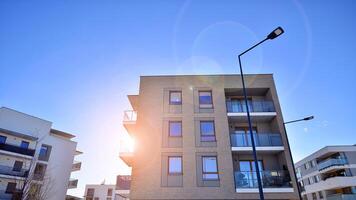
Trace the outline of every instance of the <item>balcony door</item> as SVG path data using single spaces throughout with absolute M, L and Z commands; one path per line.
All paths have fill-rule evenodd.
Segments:
M 251 160 L 246 160 L 248 161 L 241 161 L 239 162 L 240 172 L 241 172 L 243 185 L 245 187 L 253 188 L 258 187 L 257 175 L 255 166 L 255 162 Z M 258 165 L 260 172 L 262 178 L 263 166 L 262 160 L 258 160 Z
M 233 112 L 247 112 L 246 106 L 244 98 L 231 98 L 231 107 Z M 252 103 L 252 99 L 250 98 L 248 98 L 248 104 L 250 113 L 252 111 L 253 111 Z
M 234 130 L 235 137 L 235 141 L 237 146 L 245 147 L 248 146 L 252 146 L 251 138 L 249 128 L 247 127 L 235 127 L 235 132 Z M 257 138 L 256 136 L 257 132 L 257 128 L 253 126 L 252 131 L 255 137 L 255 143 L 257 146 Z

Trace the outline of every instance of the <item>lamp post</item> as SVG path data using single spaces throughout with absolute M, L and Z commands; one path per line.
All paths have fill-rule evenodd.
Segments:
M 280 27 L 279 27 L 274 30 L 264 39 L 248 49 L 238 55 L 238 59 L 240 68 L 240 73 L 242 82 L 244 99 L 245 103 L 247 116 L 249 129 L 251 140 L 252 147 L 254 160 L 255 167 L 258 184 L 260 199 L 260 200 L 264 200 L 263 188 L 261 178 L 261 176 L 258 163 L 257 155 L 252 127 L 248 102 L 245 84 L 243 72 L 241 62 L 241 56 L 248 52 L 259 45 L 266 41 L 270 39 L 270 40 L 274 39 L 284 33 L 284 30 Z
M 314 116 L 310 116 L 300 119 L 288 121 L 283 123 L 283 125 L 284 131 L 286 135 L 286 139 L 289 151 L 289 154 L 291 158 L 293 168 L 293 172 L 295 180 L 296 180 L 298 193 L 299 197 L 300 200 L 302 200 L 301 192 L 300 189 L 298 181 L 296 174 L 296 170 L 295 168 L 293 159 L 290 146 L 287 134 L 286 127 L 285 125 L 287 124 L 303 121 L 308 121 L 314 119 Z

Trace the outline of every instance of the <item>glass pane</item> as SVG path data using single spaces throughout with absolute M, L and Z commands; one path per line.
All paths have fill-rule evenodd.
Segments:
M 203 179 L 207 180 L 210 179 L 215 179 L 213 180 L 218 179 L 218 174 L 216 173 L 212 174 L 203 174 Z
M 20 147 L 23 148 L 27 149 L 29 145 L 29 142 L 23 141 L 22 140 Z
M 182 173 L 182 158 L 180 157 L 169 157 L 169 173 Z
M 200 122 L 200 126 L 201 130 L 199 131 L 201 131 L 201 135 L 215 135 L 214 130 L 214 122 L 212 121 L 207 121 L 205 122 Z
M 201 141 L 206 142 L 211 142 L 216 141 L 215 135 L 210 136 L 206 135 L 202 135 L 201 137 Z
M 212 104 L 212 96 L 210 91 L 206 91 L 208 92 L 199 92 L 199 103 L 202 104 Z
M 47 147 L 46 146 L 42 146 L 40 150 L 40 156 L 46 156 L 47 152 Z
M 179 136 L 183 135 L 181 134 L 182 132 L 182 123 L 180 122 L 169 122 L 169 136 Z
M 203 172 L 216 172 L 218 171 L 217 166 L 216 157 L 203 157 Z
M 177 92 L 179 91 L 175 92 L 170 92 L 170 103 L 173 104 L 181 104 L 182 100 L 181 99 L 181 92 Z
M 5 144 L 6 140 L 6 137 L 4 136 L 0 136 L 0 144 Z

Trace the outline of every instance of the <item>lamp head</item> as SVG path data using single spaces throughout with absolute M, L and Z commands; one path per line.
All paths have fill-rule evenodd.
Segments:
M 284 33 L 284 30 L 280 27 L 278 27 L 270 33 L 267 37 L 267 39 L 272 39 L 270 40 L 274 39 Z
M 314 116 L 308 116 L 310 117 L 306 117 L 302 120 L 306 120 L 305 121 L 314 119 Z

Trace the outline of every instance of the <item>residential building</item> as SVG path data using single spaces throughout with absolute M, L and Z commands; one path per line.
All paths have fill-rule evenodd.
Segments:
M 340 146 L 327 146 L 313 153 L 300 161 L 296 163 L 297 178 L 302 192 L 303 199 L 310 200 L 317 200 L 321 199 L 334 200 L 351 200 L 356 199 L 356 145 L 342 145 Z
M 246 108 L 243 99 L 241 76 L 235 75 L 168 75 L 164 76 L 140 76 L 139 95 L 127 95 L 133 110 L 124 112 L 123 124 L 130 135 L 135 141 L 135 152 L 120 152 L 121 159 L 132 167 L 130 199 L 259 199 L 257 184 L 257 176 L 253 159 L 250 135 L 248 129 Z M 290 156 L 286 133 L 284 132 L 282 114 L 272 74 L 245 75 L 249 107 L 251 112 L 253 132 L 256 141 L 258 161 L 262 179 L 265 199 L 298 199 L 297 183 L 293 174 L 293 164 Z
M 70 176 L 72 171 L 80 170 L 81 164 L 80 162 L 73 163 L 74 156 L 81 153 L 76 150 L 77 143 L 72 140 L 75 136 L 69 133 L 57 130 L 52 128 L 52 122 L 42 119 L 1 106 L 0 111 L 0 199 L 5 199 L 18 198 L 22 196 L 32 199 L 34 195 L 40 195 L 49 200 L 57 200 L 66 198 L 67 189 L 76 187 L 78 180 L 70 180 Z
M 84 197 L 85 200 L 129 200 L 130 185 L 130 181 L 131 181 L 130 175 L 117 175 L 116 185 L 101 183 L 103 184 L 87 184 L 85 188 L 85 192 Z
M 85 200 L 115 200 L 115 185 L 101 184 L 87 184 L 85 188 L 85 192 L 84 196 Z

